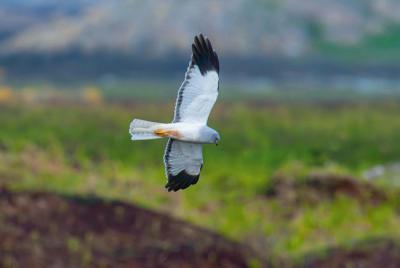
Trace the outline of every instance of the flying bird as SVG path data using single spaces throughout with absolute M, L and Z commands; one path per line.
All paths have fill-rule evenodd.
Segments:
M 175 107 L 174 118 L 172 123 L 159 123 L 136 119 L 131 122 L 129 130 L 132 140 L 145 140 L 163 138 L 168 138 L 164 156 L 164 160 L 166 176 L 168 181 L 165 187 L 170 191 L 177 191 L 188 187 L 197 183 L 199 179 L 201 170 L 203 166 L 202 144 L 217 144 L 220 140 L 220 136 L 217 131 L 207 126 L 208 117 L 217 98 L 219 89 L 219 60 L 217 54 L 214 50 L 209 39 L 200 34 L 194 38 L 194 42 L 192 45 L 192 56 L 183 83 L 179 89 Z

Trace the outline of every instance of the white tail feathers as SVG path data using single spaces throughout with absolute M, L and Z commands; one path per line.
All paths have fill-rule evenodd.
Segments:
M 145 140 L 156 139 L 161 138 L 161 137 L 154 134 L 154 132 L 157 128 L 159 126 L 163 124 L 159 123 L 153 122 L 137 119 L 134 119 L 131 123 L 130 125 L 129 132 L 130 133 L 132 137 L 130 138 L 133 140 Z

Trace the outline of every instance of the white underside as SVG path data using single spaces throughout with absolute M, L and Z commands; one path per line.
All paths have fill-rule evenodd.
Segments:
M 204 129 L 208 129 L 208 126 L 203 124 L 194 123 L 185 123 L 181 122 L 183 123 L 177 123 L 163 124 L 162 128 L 166 130 L 175 131 L 181 136 L 179 138 L 173 137 L 171 137 L 177 140 L 195 143 L 208 143 L 205 136 L 202 136 L 202 133 L 204 133 Z
M 166 124 L 157 123 L 140 120 L 135 120 L 131 123 L 130 132 L 132 136 L 132 140 L 156 139 L 160 137 L 155 134 L 158 130 L 175 132 L 179 135 L 170 138 L 167 149 L 165 157 L 166 161 L 166 166 L 170 167 L 166 170 L 167 174 L 177 175 L 183 170 L 187 173 L 194 176 L 199 174 L 203 164 L 202 149 L 202 144 L 216 142 L 210 140 L 211 134 L 215 132 L 207 126 L 208 117 L 217 98 L 218 94 L 219 77 L 217 72 L 212 70 L 203 75 L 197 65 L 193 66 L 190 64 L 183 83 L 179 91 L 175 109 L 174 123 Z

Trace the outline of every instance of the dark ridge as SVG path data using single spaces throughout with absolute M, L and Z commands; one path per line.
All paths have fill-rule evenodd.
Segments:
M 109 51 L 96 51 L 92 53 L 85 53 L 76 49 L 58 53 L 36 53 L 0 54 L 0 67 L 6 71 L 6 79 L 12 82 L 25 82 L 41 80 L 57 83 L 73 84 L 88 81 L 93 82 L 93 80 L 99 81 L 110 76 L 123 79 L 169 79 L 180 80 L 183 66 L 187 66 L 187 56 L 177 53 L 173 53 L 160 57 L 150 57 L 146 55 L 131 54 Z M 259 57 L 254 56 L 242 57 L 238 55 L 224 55 L 224 67 L 220 73 L 229 78 L 267 78 L 279 83 L 288 79 L 295 79 L 307 77 L 317 77 L 329 82 L 337 76 L 356 77 L 363 77 L 368 76 L 381 79 L 397 79 L 400 74 L 400 63 L 366 62 L 362 64 L 356 62 L 348 63 L 326 58 L 294 59 L 275 57 Z
M 175 176 L 170 174 L 168 176 L 168 182 L 165 187 L 170 193 L 170 191 L 174 191 L 183 190 L 187 188 L 191 185 L 193 185 L 197 183 L 199 179 L 200 175 L 201 174 L 195 175 L 191 175 L 189 174 L 184 170 Z
M 219 61 L 218 56 L 212 47 L 211 43 L 208 38 L 206 38 L 201 34 L 194 38 L 194 42 L 192 45 L 192 53 L 193 51 L 192 60 L 192 64 L 198 66 L 202 75 L 204 75 L 209 71 L 215 71 L 219 74 Z
M 0 267 L 120 267 L 139 268 L 162 267 L 204 267 L 208 268 L 231 267 L 249 267 L 249 262 L 259 261 L 259 267 L 271 267 L 248 247 L 227 239 L 215 233 L 160 213 L 155 212 L 127 203 L 109 200 L 102 200 L 96 197 L 87 197 L 61 196 L 49 193 L 31 192 L 23 192 L 14 193 L 0 187 L 0 208 L 1 214 L 0 237 Z

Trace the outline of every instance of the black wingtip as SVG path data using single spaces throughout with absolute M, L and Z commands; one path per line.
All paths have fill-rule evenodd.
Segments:
M 200 175 L 191 175 L 185 172 L 186 171 L 182 171 L 178 174 L 174 176 L 170 174 L 168 177 L 168 182 L 165 187 L 168 191 L 168 192 L 182 190 L 186 189 L 191 185 L 193 185 L 197 183 L 199 179 Z
M 192 46 L 192 54 L 193 52 L 192 60 L 192 64 L 198 66 L 202 75 L 205 75 L 209 71 L 215 71 L 219 74 L 219 61 L 217 53 L 213 49 L 210 40 L 201 33 L 199 35 L 195 36 L 193 45 Z

